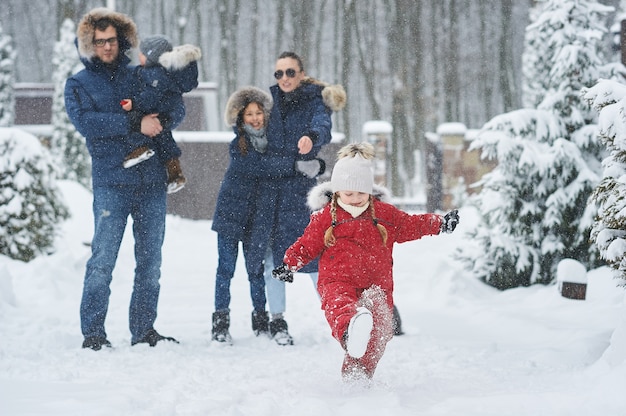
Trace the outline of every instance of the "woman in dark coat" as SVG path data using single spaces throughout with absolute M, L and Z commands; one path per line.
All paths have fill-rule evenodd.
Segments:
M 283 52 L 277 60 L 274 75 L 277 81 L 270 89 L 274 103 L 270 115 L 267 132 L 268 142 L 268 152 L 292 157 L 303 164 L 315 159 L 323 146 L 331 142 L 332 111 L 338 111 L 345 106 L 346 94 L 340 85 L 330 85 L 306 76 L 301 58 L 293 52 Z M 284 283 L 271 278 L 271 271 L 274 264 L 281 264 L 285 250 L 301 235 L 309 221 L 310 211 L 306 203 L 308 191 L 317 184 L 315 175 L 297 175 L 270 181 L 262 181 L 259 193 L 262 210 L 257 215 L 261 223 L 270 224 L 265 278 L 270 312 L 271 316 L 270 333 L 279 345 L 291 345 L 294 341 L 288 332 L 288 327 L 283 315 L 286 308 Z M 313 262 L 308 266 L 300 271 L 312 274 L 314 282 L 317 278 L 317 263 Z

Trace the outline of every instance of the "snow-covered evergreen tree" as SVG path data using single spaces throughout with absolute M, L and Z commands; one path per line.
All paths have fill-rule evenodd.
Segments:
M 14 115 L 15 99 L 14 94 L 15 72 L 15 62 L 17 54 L 13 47 L 11 37 L 3 34 L 2 28 L 0 25 L 0 125 L 5 127 L 13 125 L 14 119 Z
M 609 152 L 609 156 L 603 161 L 604 171 L 602 180 L 594 192 L 593 198 L 599 206 L 597 217 L 592 230 L 591 237 L 598 247 L 601 255 L 616 271 L 617 276 L 626 284 L 626 85 L 610 80 L 600 80 L 596 85 L 584 91 L 584 97 L 595 108 L 599 111 L 599 135 Z
M 52 76 L 54 87 L 54 93 L 52 105 L 52 116 L 53 134 L 51 140 L 51 151 L 58 164 L 60 178 L 74 180 L 89 188 L 91 184 L 91 161 L 84 139 L 77 131 L 71 122 L 66 112 L 64 100 L 64 91 L 66 79 L 78 69 L 82 67 L 74 44 L 75 34 L 75 25 L 70 19 L 66 19 L 61 26 L 59 40 L 55 45 L 52 60 L 55 70 Z
M 588 241 L 596 206 L 587 202 L 599 180 L 603 147 L 597 138 L 596 113 L 581 96 L 581 88 L 592 86 L 601 76 L 610 77 L 610 70 L 602 64 L 599 54 L 602 37 L 605 31 L 600 19 L 612 10 L 595 1 L 583 0 L 547 0 L 534 23 L 529 26 L 527 40 L 544 55 L 536 57 L 537 67 L 542 69 L 535 77 L 540 80 L 534 98 L 540 101 L 536 108 L 522 109 L 498 116 L 487 123 L 472 145 L 472 149 L 480 149 L 483 158 L 496 159 L 498 166 L 480 181 L 483 190 L 473 199 L 481 215 L 481 224 L 469 233 L 468 247 L 460 249 L 457 256 L 475 276 L 500 289 L 550 282 L 555 278 L 557 263 L 564 258 L 574 258 L 589 267 L 596 267 L 598 259 L 597 249 Z
M 56 185 L 54 167 L 49 151 L 41 145 L 36 137 L 19 129 L 18 128 L 0 128 L 0 165 L 0 254 L 24 261 L 30 261 L 38 255 L 51 252 L 58 225 L 60 221 L 68 217 L 68 210 Z

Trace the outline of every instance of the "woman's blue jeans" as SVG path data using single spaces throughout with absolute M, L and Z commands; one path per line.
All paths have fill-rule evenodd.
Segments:
M 281 314 L 285 312 L 286 308 L 286 297 L 285 282 L 272 278 L 272 270 L 275 268 L 271 249 L 268 248 L 265 258 L 264 267 L 264 276 L 270 315 Z M 313 273 L 309 273 L 316 292 L 317 293 L 318 272 Z
M 92 255 L 87 264 L 80 310 L 81 328 L 84 337 L 106 337 L 105 320 L 109 304 L 110 290 L 110 283 L 129 215 L 133 221 L 134 251 L 136 263 L 133 292 L 131 297 L 129 315 L 129 326 L 133 342 L 140 341 L 153 326 L 156 319 L 160 286 L 159 282 L 162 257 L 161 251 L 165 232 L 166 204 L 166 191 L 164 183 L 155 185 L 119 186 L 98 187 L 94 189 L 93 211 L 95 227 L 92 243 Z

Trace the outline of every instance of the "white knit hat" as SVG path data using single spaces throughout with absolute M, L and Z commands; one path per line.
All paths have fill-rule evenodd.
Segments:
M 358 154 L 353 157 L 345 157 L 338 160 L 335 165 L 331 177 L 331 184 L 332 192 L 345 191 L 352 191 L 372 194 L 373 190 L 373 173 L 372 160 L 367 160 Z

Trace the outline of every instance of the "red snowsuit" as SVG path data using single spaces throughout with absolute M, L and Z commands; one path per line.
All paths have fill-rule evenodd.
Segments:
M 326 318 L 331 328 L 333 337 L 338 340 L 345 349 L 344 334 L 358 305 L 369 308 L 374 318 L 374 325 L 365 355 L 358 360 L 346 355 L 343 368 L 344 375 L 358 365 L 371 379 L 388 341 L 392 338 L 393 279 L 392 274 L 393 261 L 392 256 L 393 244 L 419 239 L 424 236 L 439 234 L 442 217 L 435 214 L 411 215 L 377 199 L 373 199 L 376 220 L 387 229 L 388 237 L 385 245 L 373 219 L 369 208 L 355 219 L 337 204 L 336 211 L 336 224 L 333 231 L 337 243 L 327 248 L 324 243 L 324 233 L 332 224 L 330 204 L 311 215 L 310 221 L 303 234 L 285 253 L 284 262 L 294 272 L 319 256 L 319 270 L 318 289 Z

